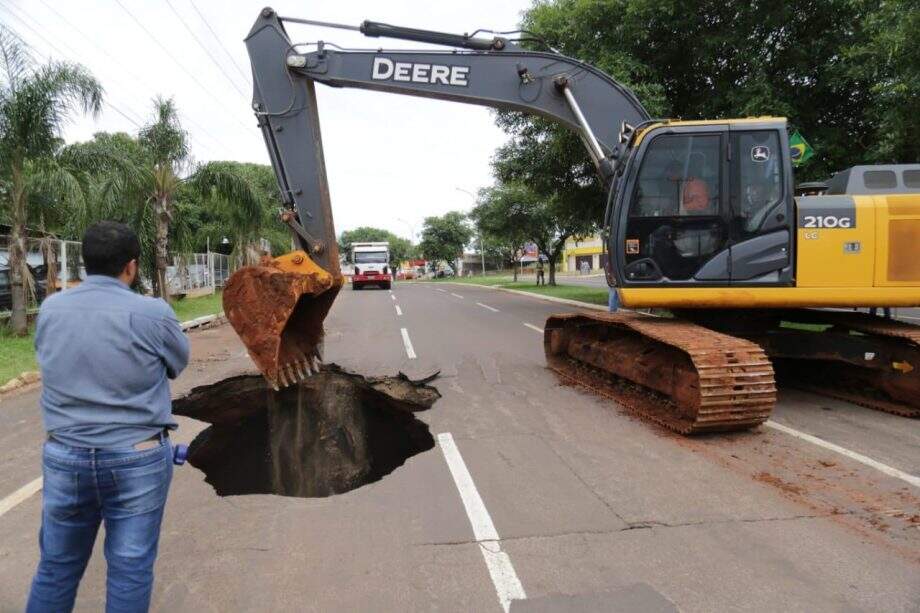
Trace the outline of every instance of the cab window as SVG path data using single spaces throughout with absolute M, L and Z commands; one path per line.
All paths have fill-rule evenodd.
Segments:
M 630 217 L 684 217 L 718 215 L 720 197 L 719 186 L 720 137 L 716 135 L 669 135 L 656 137 L 648 147 L 637 179 L 637 191 L 630 212 Z
M 725 247 L 728 233 L 726 224 L 720 213 L 721 194 L 720 190 L 723 141 L 720 134 L 685 133 L 656 136 L 646 147 L 636 180 L 626 230 L 624 277 L 629 281 L 685 281 L 691 279 L 703 264 Z
M 759 234 L 763 226 L 773 212 L 779 212 L 784 203 L 783 192 L 783 163 L 780 148 L 779 133 L 774 130 L 759 130 L 761 131 L 733 132 L 731 145 L 733 162 L 732 183 L 732 200 L 736 227 L 741 238 L 747 238 Z

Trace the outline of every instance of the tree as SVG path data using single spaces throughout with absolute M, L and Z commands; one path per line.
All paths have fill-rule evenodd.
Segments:
M 155 274 L 154 281 L 154 291 L 160 297 L 168 299 L 166 272 L 168 264 L 168 240 L 169 226 L 173 216 L 173 200 L 180 184 L 179 175 L 188 159 L 189 149 L 187 134 L 180 124 L 177 110 L 172 99 L 157 98 L 154 102 L 155 119 L 141 130 L 139 137 L 140 143 L 148 153 L 150 166 L 147 173 L 150 179 L 149 198 L 153 205 Z
M 797 172 L 798 180 L 825 179 L 834 171 L 870 160 L 912 162 L 920 156 L 917 116 L 920 99 L 919 18 L 915 0 L 870 3 L 857 0 L 804 0 L 800 2 L 714 2 L 710 0 L 539 0 L 524 14 L 522 26 L 542 41 L 527 43 L 535 47 L 549 46 L 597 66 L 634 91 L 652 116 L 703 119 L 765 115 L 787 116 L 791 125 L 803 132 L 818 154 Z M 577 206 L 594 219 L 600 219 L 604 207 L 603 190 L 580 140 L 571 131 L 547 120 L 513 112 L 499 112 L 497 122 L 512 138 L 496 155 L 495 164 L 499 178 L 524 182 L 542 197 L 566 206 Z
M 888 0 L 877 4 L 865 21 L 865 38 L 848 48 L 845 55 L 850 75 L 856 80 L 870 84 L 874 101 L 869 112 L 870 120 L 867 125 L 873 132 L 870 136 L 875 146 L 865 151 L 868 160 L 882 163 L 913 162 L 920 161 L 920 83 L 920 8 L 916 0 Z
M 549 285 L 555 285 L 555 268 L 569 236 L 586 236 L 597 230 L 596 220 L 571 203 L 553 199 L 548 200 L 527 185 L 509 180 L 483 192 L 485 198 L 474 210 L 473 214 L 486 220 L 490 230 L 509 240 L 534 243 L 540 253 L 549 261 Z
M 175 220 L 175 202 L 181 186 L 185 185 L 207 202 L 217 202 L 228 212 L 242 233 L 251 236 L 252 228 L 259 225 L 263 211 L 253 187 L 237 169 L 212 162 L 198 167 L 187 177 L 181 178 L 189 163 L 189 148 L 186 133 L 179 122 L 178 111 L 172 100 L 157 97 L 154 101 L 154 120 L 142 129 L 138 136 L 138 142 L 146 154 L 139 174 L 143 179 L 146 191 L 144 200 L 136 203 L 140 209 L 152 204 L 154 269 L 154 293 L 165 299 L 169 298 L 166 275 L 168 256 L 170 225 Z M 134 187 L 126 182 L 129 193 L 136 193 Z M 188 219 L 179 218 L 183 224 Z
M 487 249 L 491 249 L 498 253 L 502 259 L 511 263 L 514 281 L 518 281 L 518 270 L 517 263 L 528 239 L 526 229 L 516 213 L 517 198 L 514 189 L 504 185 L 499 185 L 479 190 L 477 203 L 469 215 L 481 233 Z
M 39 66 L 35 64 L 24 43 L 8 30 L 0 26 L 0 177 L 3 206 L 8 212 L 11 228 L 9 258 L 12 305 L 11 325 L 15 335 L 27 334 L 27 287 L 31 280 L 25 257 L 26 222 L 29 216 L 29 171 L 50 167 L 53 156 L 60 143 L 61 128 L 76 110 L 95 115 L 101 109 L 103 90 L 99 82 L 81 65 L 62 62 L 52 62 Z
M 457 273 L 456 259 L 462 256 L 464 247 L 470 242 L 473 232 L 465 220 L 465 216 L 461 212 L 451 211 L 440 217 L 433 216 L 425 218 L 419 246 L 419 250 L 428 261 L 446 261 L 453 271 Z
M 409 240 L 400 237 L 387 230 L 368 226 L 363 226 L 351 230 L 342 232 L 338 241 L 340 252 L 347 253 L 350 244 L 357 242 L 388 242 L 390 247 L 390 265 L 397 268 L 401 262 L 415 257 L 415 248 Z

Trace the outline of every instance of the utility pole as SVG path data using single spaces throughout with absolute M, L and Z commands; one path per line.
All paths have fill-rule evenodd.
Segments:
M 482 271 L 482 275 L 485 276 L 485 266 L 484 247 L 483 234 L 481 228 L 477 228 L 479 234 L 480 250 Z M 475 206 L 476 196 L 471 192 L 465 189 L 459 187 L 455 187 L 455 190 L 465 193 L 471 197 Z

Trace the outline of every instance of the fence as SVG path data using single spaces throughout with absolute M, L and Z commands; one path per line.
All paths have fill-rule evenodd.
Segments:
M 199 290 L 208 290 L 213 291 L 224 286 L 230 274 L 230 258 L 222 254 L 210 252 L 205 254 L 197 253 L 171 256 L 169 265 L 167 269 L 167 286 L 171 294 L 185 294 Z
M 28 238 L 26 242 L 26 262 L 30 266 L 35 283 L 31 298 L 33 304 L 42 300 L 47 292 L 47 280 L 49 267 L 53 262 L 57 270 L 55 289 L 66 289 L 78 285 L 86 276 L 82 258 L 81 242 L 75 241 Z M 167 272 L 167 286 L 171 294 L 205 293 L 223 287 L 233 270 L 229 256 L 211 252 L 171 256 Z M 8 268 L 10 239 L 8 235 L 0 235 L 0 312 L 11 309 L 11 300 Z

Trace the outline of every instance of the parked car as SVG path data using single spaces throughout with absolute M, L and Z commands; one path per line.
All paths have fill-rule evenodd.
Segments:
M 0 311 L 7 311 L 12 309 L 12 298 L 9 266 L 0 268 Z M 46 270 L 44 266 L 34 267 L 29 267 L 35 281 L 36 296 L 39 303 L 44 300 L 46 293 Z

